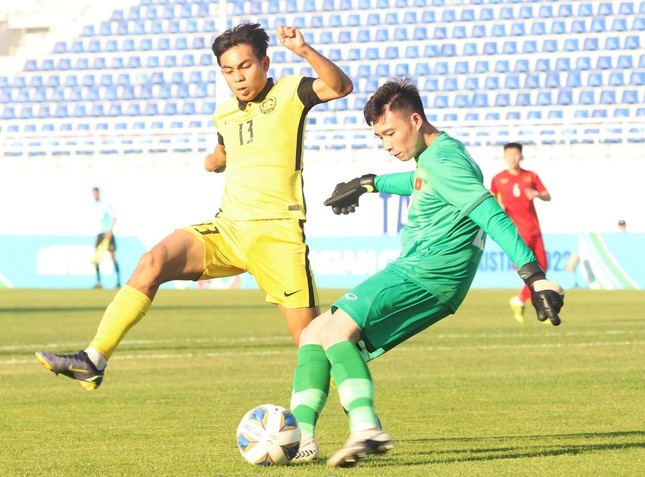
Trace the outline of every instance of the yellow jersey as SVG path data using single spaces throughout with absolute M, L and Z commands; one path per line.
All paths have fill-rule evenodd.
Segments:
M 226 153 L 226 182 L 218 216 L 236 220 L 256 220 L 289 218 L 305 220 L 306 211 L 303 189 L 302 169 L 303 143 L 306 115 L 312 107 L 321 102 L 313 90 L 314 78 L 287 75 L 274 84 L 271 78 L 258 96 L 251 101 L 241 101 L 234 96 L 221 103 L 215 110 L 214 123 L 218 131 L 219 142 L 224 145 Z

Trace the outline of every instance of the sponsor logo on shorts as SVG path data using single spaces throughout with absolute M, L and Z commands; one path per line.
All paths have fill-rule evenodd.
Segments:
M 358 299 L 357 295 L 356 295 L 353 293 L 346 293 L 344 296 L 345 299 L 348 300 L 353 301 Z

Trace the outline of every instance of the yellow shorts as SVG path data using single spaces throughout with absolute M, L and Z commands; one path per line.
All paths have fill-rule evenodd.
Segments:
M 266 300 L 272 303 L 280 304 L 287 308 L 302 308 L 319 306 L 318 294 L 308 256 L 308 248 L 304 241 L 304 230 L 302 221 L 291 219 L 283 219 L 244 221 L 234 221 L 220 217 L 216 217 L 209 221 L 181 228 L 197 237 L 204 245 L 204 272 L 200 280 L 238 275 L 246 271 L 254 276 L 259 286 L 267 295 Z

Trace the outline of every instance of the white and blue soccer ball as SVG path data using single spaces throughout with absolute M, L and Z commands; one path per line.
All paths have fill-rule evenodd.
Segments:
M 252 409 L 245 414 L 238 427 L 236 438 L 238 447 L 245 460 L 252 464 L 266 466 L 287 464 L 296 454 L 299 448 L 301 437 L 301 430 L 295 417 L 290 411 L 283 407 L 271 404 L 262 404 Z

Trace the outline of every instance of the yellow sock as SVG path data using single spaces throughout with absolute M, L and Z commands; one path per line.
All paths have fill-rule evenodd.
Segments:
M 145 294 L 126 284 L 115 296 L 113 300 L 108 306 L 98 327 L 97 332 L 89 347 L 98 349 L 108 359 L 114 350 L 131 327 L 137 323 L 146 313 L 150 307 L 152 302 Z

